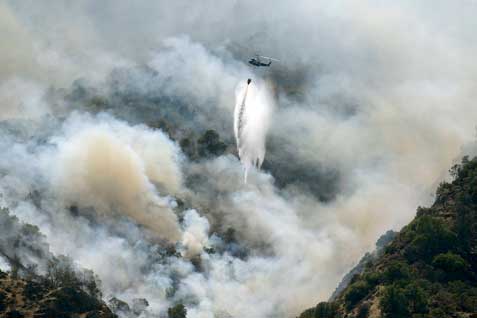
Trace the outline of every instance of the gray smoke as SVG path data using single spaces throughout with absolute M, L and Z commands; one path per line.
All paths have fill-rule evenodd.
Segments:
M 91 269 L 102 279 L 105 298 L 113 295 L 128 302 L 143 297 L 151 303 L 144 315 L 161 316 L 171 304 L 184 303 L 190 317 L 289 317 L 329 296 L 344 275 L 387 229 L 399 229 L 411 219 L 417 206 L 431 202 L 433 189 L 457 157 L 475 151 L 474 133 L 477 114 L 475 85 L 477 44 L 474 39 L 476 4 L 472 1 L 425 1 L 418 4 L 411 1 L 290 2 L 265 0 L 258 9 L 256 1 L 225 2 L 207 1 L 83 1 L 73 4 L 30 0 L 0 2 L 0 86 L 0 204 L 21 221 L 38 226 L 52 254 L 66 254 L 80 266 Z M 267 154 L 262 171 L 251 170 L 247 186 L 241 181 L 243 170 L 233 150 L 233 115 L 236 86 L 248 78 L 269 83 L 276 106 L 267 139 Z M 186 157 L 179 147 L 186 138 L 195 138 L 210 128 L 216 130 L 229 147 L 223 155 L 195 160 Z M 250 69 L 245 61 L 256 52 L 281 59 L 269 69 Z M 22 246 L 17 255 L 31 255 Z

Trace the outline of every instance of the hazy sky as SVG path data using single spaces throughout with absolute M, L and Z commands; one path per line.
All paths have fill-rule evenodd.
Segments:
M 24 221 L 38 225 L 54 253 L 69 254 L 80 266 L 93 269 L 102 279 L 105 296 L 114 295 L 129 300 L 145 296 L 151 304 L 149 314 L 155 317 L 177 302 L 184 302 L 191 317 L 291 317 L 329 296 L 341 278 L 387 229 L 399 229 L 413 218 L 417 206 L 431 203 L 435 186 L 446 177 L 448 168 L 464 153 L 474 153 L 477 86 L 476 1 L 245 1 L 74 1 L 5 1 L 0 1 L 0 144 L 5 151 L 0 155 L 0 203 Z M 179 120 L 171 124 L 217 129 L 225 139 L 232 136 L 236 88 L 249 78 L 268 84 L 276 108 L 271 119 L 266 160 L 269 170 L 251 172 L 248 186 L 243 186 L 241 164 L 231 155 L 190 163 L 175 143 L 164 133 L 137 123 L 138 114 L 152 98 L 169 98 L 190 107 L 197 117 Z M 79 77 L 105 99 L 113 100 L 112 82 L 116 81 L 116 90 L 136 95 L 134 104 L 118 100 L 112 107 L 124 116 L 88 114 L 66 97 Z M 281 59 L 269 69 L 254 70 L 245 63 L 256 52 Z M 183 257 L 157 257 L 163 239 L 178 243 Z M 235 229 L 240 247 L 232 246 L 220 237 L 229 226 Z M 189 260 L 200 254 L 203 269 L 196 269 Z M 29 193 L 39 191 L 42 205 L 34 204 Z M 74 217 L 68 209 L 71 204 L 79 207 L 80 217 Z M 203 246 L 216 247 L 217 254 L 204 253 Z M 160 103 L 151 105 L 153 114 L 164 108 Z M 235 254 L 234 248 L 244 248 L 246 257 Z M 177 205 L 176 198 L 188 202 L 187 208 Z

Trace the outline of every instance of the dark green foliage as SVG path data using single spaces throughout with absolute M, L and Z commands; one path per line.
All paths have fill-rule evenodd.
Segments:
M 451 252 L 440 254 L 434 257 L 432 264 L 435 268 L 443 271 L 444 279 L 447 280 L 452 280 L 465 279 L 469 268 L 469 264 L 459 255 L 455 254 Z
M 411 275 L 411 271 L 409 265 L 404 262 L 400 261 L 395 261 L 391 263 L 387 266 L 387 267 L 383 274 L 383 279 L 385 283 L 390 284 L 396 282 L 400 280 L 406 280 L 410 279 Z
M 381 235 L 379 238 L 376 242 L 376 246 L 377 250 L 378 250 L 385 247 L 386 246 L 395 238 L 398 233 L 392 230 L 388 230 L 385 234 Z
M 179 144 L 183 152 L 191 159 L 197 159 L 197 146 L 194 140 L 190 137 L 185 137 L 180 140 Z
M 101 111 L 102 110 L 107 107 L 108 103 L 107 99 L 105 97 L 97 95 L 92 97 L 87 101 L 86 100 L 85 106 L 89 112 L 96 113 Z
M 454 294 L 459 296 L 458 299 L 458 303 L 462 310 L 468 312 L 472 312 L 477 313 L 477 286 L 473 286 L 460 281 L 449 282 L 449 291 Z
M 459 254 L 466 259 L 470 266 L 470 270 L 474 273 L 477 273 L 477 254 L 475 251 L 477 248 L 477 166 L 477 157 L 469 161 L 467 159 L 467 163 L 460 166 L 457 173 L 458 177 L 455 182 L 463 190 L 456 194 L 455 199 L 456 210 L 457 214 L 455 226 L 458 238 Z M 475 281 L 475 274 L 473 276 Z
M 308 309 L 299 316 L 299 318 L 337 318 L 337 305 L 333 302 L 320 302 L 316 307 Z
M 439 186 L 435 203 L 429 208 L 419 208 L 415 219 L 408 225 L 384 248 L 385 252 L 364 266 L 362 271 L 354 274 L 348 287 L 334 298 L 334 302 L 337 306 L 337 317 L 368 317 L 371 302 L 378 301 L 383 318 L 441 318 L 462 317 L 477 318 L 477 158 L 470 160 L 464 158 L 462 163 L 453 167 L 450 172 L 455 179 L 452 183 L 443 183 Z M 315 318 L 311 315 L 305 318 Z M 310 314 L 316 312 L 306 311 Z
M 229 226 L 223 235 L 224 242 L 228 244 L 237 242 L 235 229 L 230 227 Z
M 434 255 L 453 249 L 456 245 L 456 234 L 450 230 L 448 225 L 441 220 L 430 216 L 424 215 L 411 223 L 404 234 L 405 238 L 410 241 L 409 245 L 404 249 L 404 254 L 409 261 L 412 262 L 419 260 L 423 260 L 430 261 Z
M 408 308 L 408 304 L 406 296 L 404 290 L 394 285 L 391 285 L 386 288 L 380 301 L 380 306 L 383 317 L 388 318 L 408 318 L 410 315 Z
M 432 298 L 430 302 L 431 307 L 431 311 L 436 307 L 440 309 L 445 313 L 448 314 L 455 313 L 459 307 L 458 304 L 458 298 L 461 296 L 452 293 L 444 289 L 440 289 L 436 294 L 432 295 Z
M 438 187 L 436 191 L 436 195 L 438 202 L 441 202 L 451 193 L 452 189 L 452 185 L 449 183 L 445 182 L 441 182 Z
M 366 302 L 365 302 L 359 306 L 356 318 L 367 318 L 369 314 L 370 308 L 370 304 Z
M 315 318 L 315 308 L 310 308 L 301 313 L 299 317 L 297 318 Z
M 315 318 L 335 318 L 337 313 L 337 309 L 336 305 L 332 302 L 321 302 L 316 306 L 315 311 Z
M 182 304 L 178 304 L 174 306 L 169 308 L 168 311 L 168 318 L 186 318 L 187 314 L 187 311 L 184 305 Z
M 204 157 L 218 156 L 224 153 L 227 147 L 225 143 L 221 141 L 219 135 L 216 131 L 212 130 L 208 130 L 197 140 L 198 146 L 198 150 L 199 156 Z
M 404 290 L 404 294 L 406 298 L 409 312 L 414 313 L 426 313 L 428 309 L 428 298 L 429 296 L 424 289 L 419 286 L 416 282 L 412 282 L 406 286 Z
M 349 286 L 345 294 L 345 298 L 346 304 L 348 308 L 351 308 L 366 296 L 370 291 L 372 287 L 367 282 L 363 281 L 357 281 Z
M 187 156 L 190 160 L 195 160 L 203 158 L 209 158 L 222 155 L 226 150 L 227 146 L 220 138 L 219 134 L 214 130 L 208 130 L 198 138 L 191 134 L 184 136 L 180 139 L 179 144 L 182 150 Z
M 363 277 L 370 286 L 375 286 L 382 281 L 383 278 L 381 273 L 377 272 L 371 272 L 363 274 Z

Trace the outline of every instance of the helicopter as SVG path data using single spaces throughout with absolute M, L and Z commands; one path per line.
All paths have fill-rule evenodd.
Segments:
M 247 62 L 250 64 L 257 67 L 269 67 L 272 63 L 272 61 L 279 61 L 278 59 L 270 58 L 272 57 L 261 56 L 257 54 L 256 54 L 254 58 L 252 58 Z M 268 60 L 268 63 L 261 60 L 262 59 Z

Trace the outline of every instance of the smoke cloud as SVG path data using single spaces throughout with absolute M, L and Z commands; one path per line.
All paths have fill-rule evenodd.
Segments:
M 171 193 L 178 191 L 181 181 L 181 174 L 178 165 L 178 148 L 163 133 L 149 131 L 143 127 L 131 127 L 119 122 L 100 122 L 92 126 L 84 123 L 85 117 L 72 118 L 67 124 L 69 129 L 74 131 L 70 137 L 55 140 L 58 145 L 58 156 L 56 160 L 53 185 L 64 199 L 66 205 L 76 205 L 80 207 L 92 207 L 100 213 L 111 213 L 117 211 L 124 213 L 161 236 L 174 241 L 179 238 L 179 231 L 176 217 L 171 208 L 170 200 L 164 196 L 160 196 L 153 184 L 155 182 Z
M 0 4 L 0 84 L 0 203 L 22 222 L 37 225 L 52 253 L 69 255 L 79 266 L 92 269 L 102 281 L 105 297 L 112 295 L 130 302 L 136 298 L 147 298 L 150 304 L 144 317 L 165 315 L 168 307 L 183 302 L 190 317 L 291 317 L 329 296 L 343 276 L 387 229 L 398 229 L 411 220 L 417 206 L 429 203 L 436 185 L 447 176 L 447 169 L 462 155 L 475 153 L 476 45 L 474 38 L 476 5 L 473 1 L 403 1 L 293 2 L 264 0 L 259 7 L 255 1 L 226 2 L 154 1 L 83 1 L 75 5 L 54 1 L 5 1 Z M 242 184 L 243 169 L 234 151 L 233 119 L 236 91 L 247 78 L 252 78 L 256 97 L 247 101 L 274 106 L 272 119 L 269 113 L 254 117 L 260 133 L 248 136 L 261 151 L 267 126 L 266 155 L 262 171 L 250 169 L 247 185 Z M 179 148 L 187 138 L 195 140 L 208 129 L 215 129 L 228 147 L 223 155 L 188 159 Z M 281 59 L 269 68 L 250 69 L 245 61 L 256 52 Z M 258 102 L 265 91 L 267 103 Z

